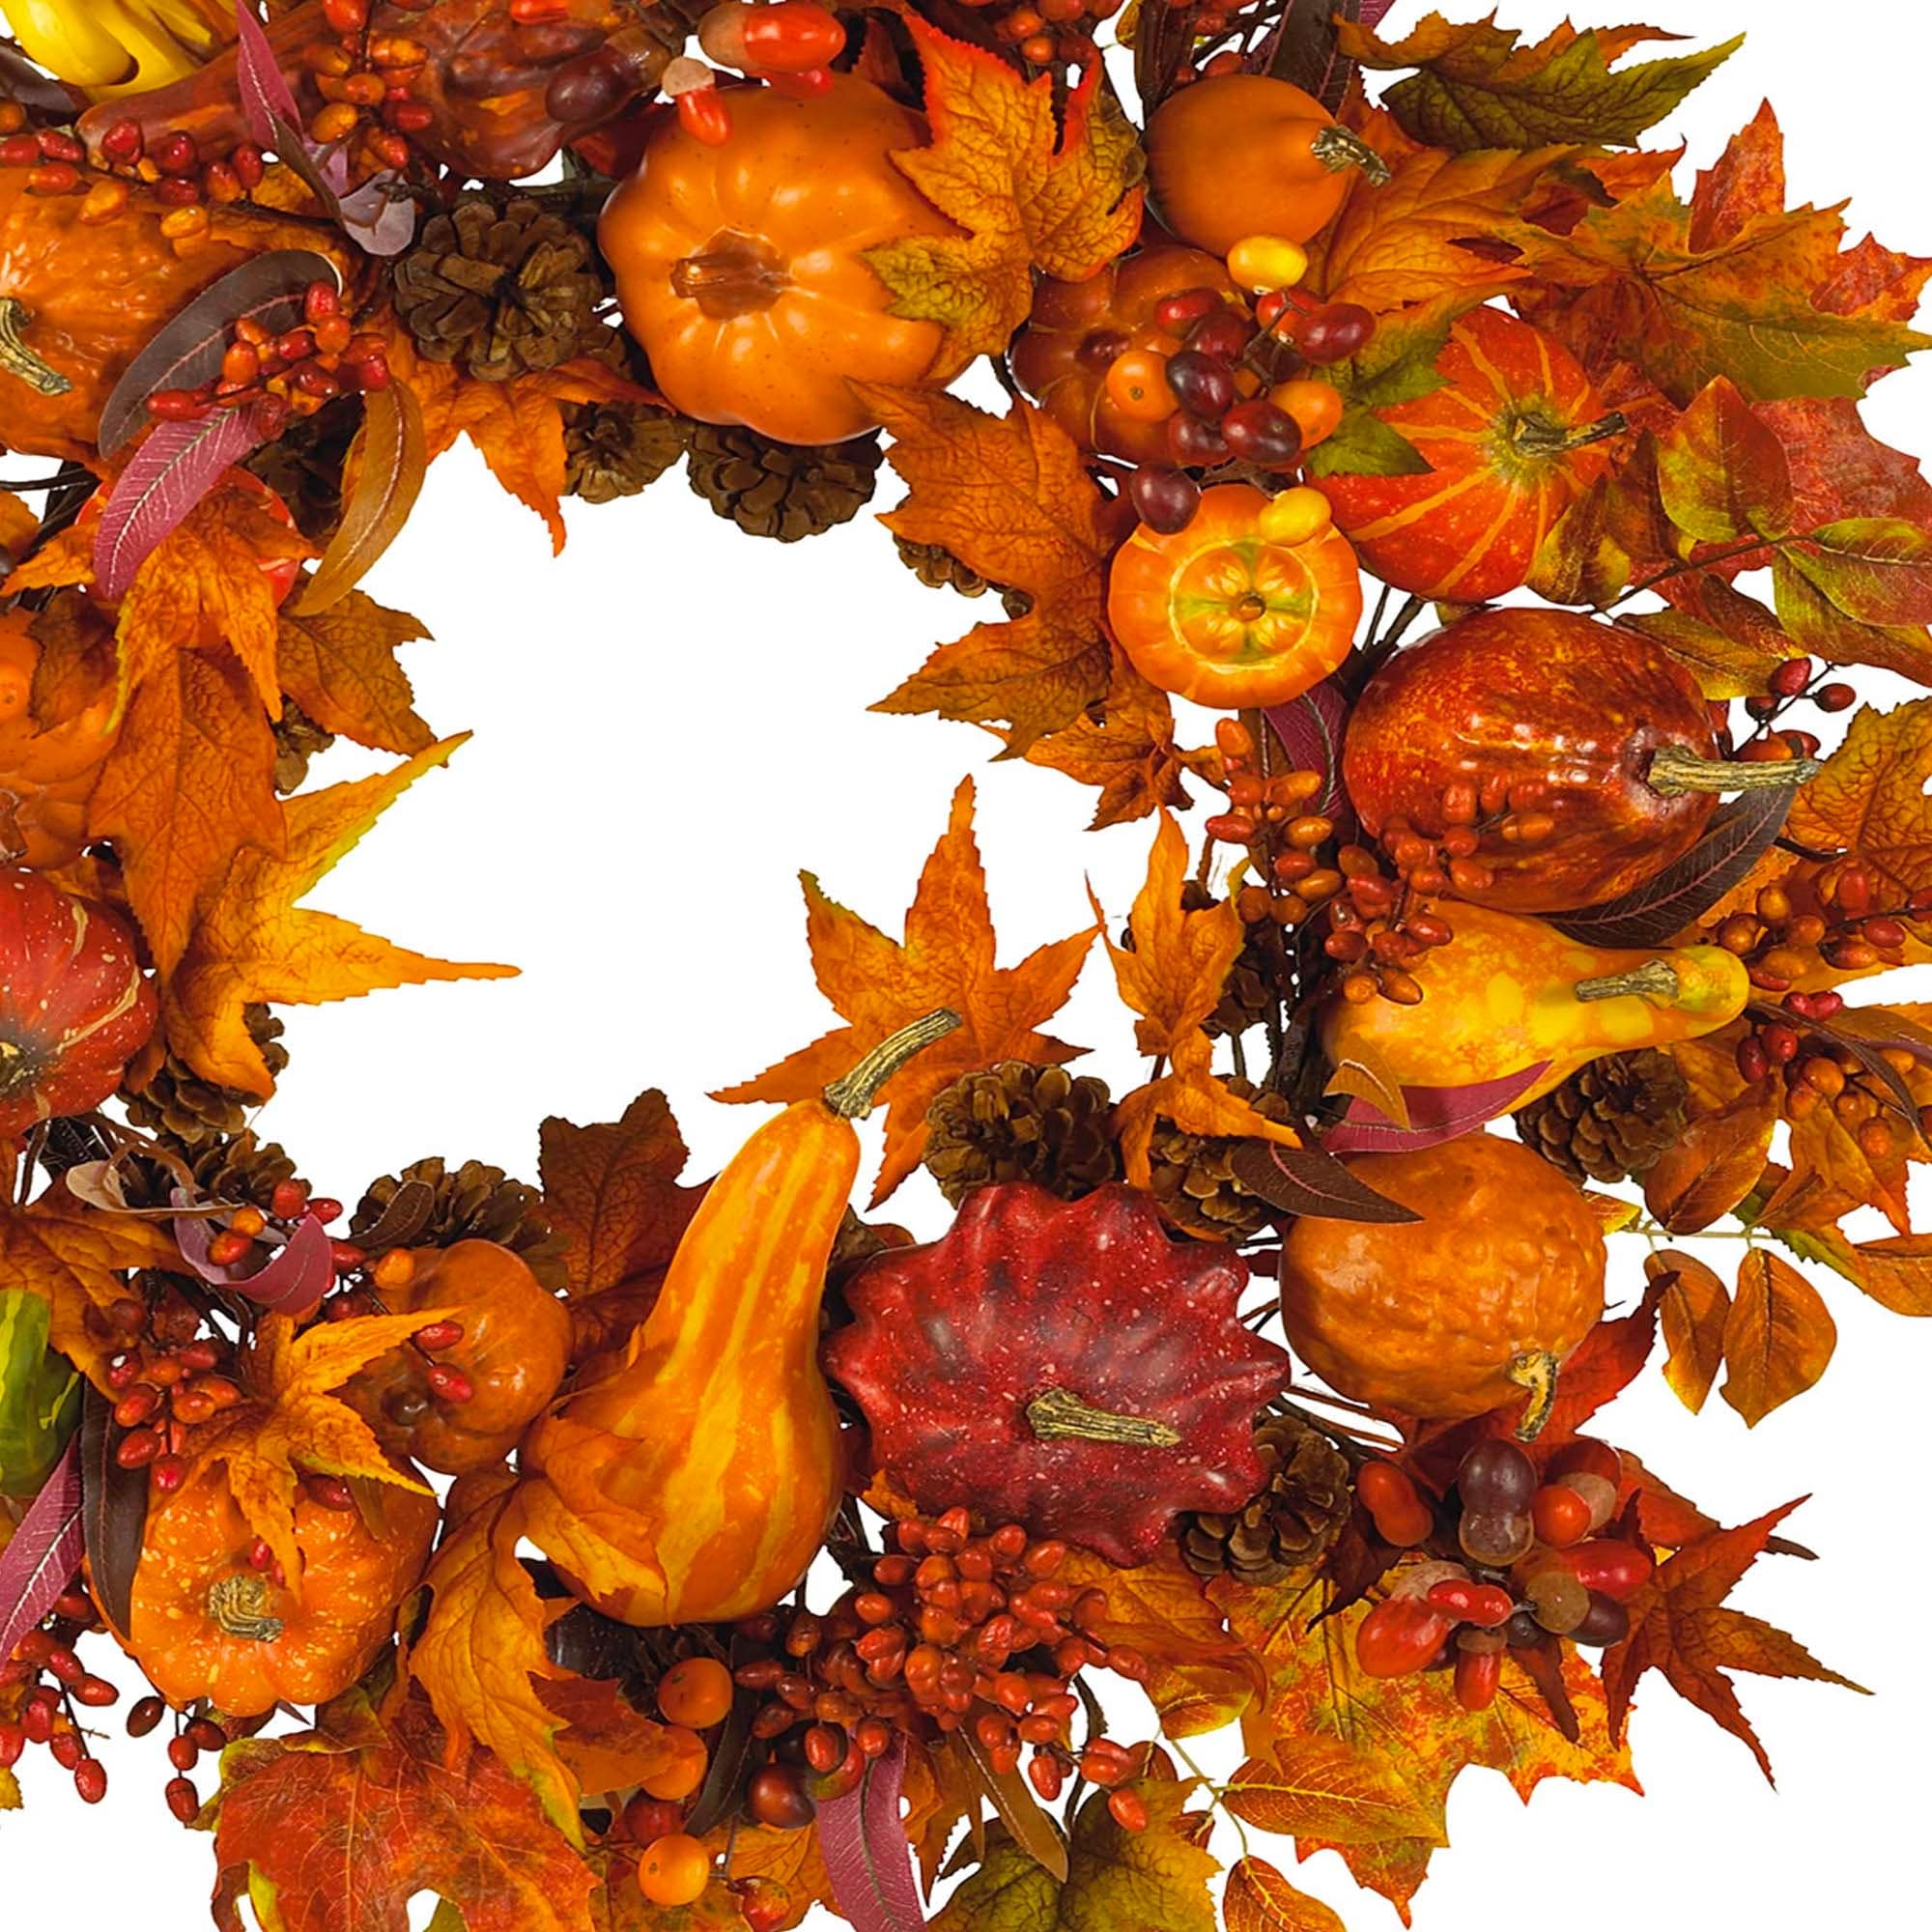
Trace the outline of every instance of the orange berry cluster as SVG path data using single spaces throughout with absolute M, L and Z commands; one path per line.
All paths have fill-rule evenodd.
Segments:
M 1761 889 L 1748 911 L 1733 911 L 1716 923 L 1708 938 L 1745 961 L 1753 986 L 1766 993 L 1787 994 L 1799 981 L 1826 970 L 1858 974 L 1903 963 L 1903 951 L 1911 935 L 1907 923 L 1932 913 L 1932 892 L 1919 892 L 1894 907 L 1882 903 L 1881 883 L 1858 858 L 1845 858 L 1815 867 L 1797 866 L 1784 881 Z
M 1208 820 L 1205 828 L 1210 839 L 1246 847 L 1265 883 L 1243 888 L 1236 901 L 1245 923 L 1258 925 L 1265 920 L 1284 927 L 1297 927 L 1344 888 L 1343 874 L 1317 855 L 1335 838 L 1333 820 L 1305 809 L 1325 787 L 1321 773 L 1303 770 L 1264 774 L 1252 731 L 1238 720 L 1224 719 L 1216 724 L 1216 740 L 1227 781 L 1228 810 Z
M 264 427 L 272 435 L 286 415 L 310 415 L 343 393 L 378 391 L 390 384 L 386 343 L 381 335 L 358 332 L 333 283 L 320 280 L 306 290 L 301 323 L 276 334 L 245 315 L 234 324 L 218 378 L 197 387 L 160 390 L 149 398 L 150 412 L 160 420 L 198 421 L 217 409 L 251 407 L 268 416 Z
M 889 1750 L 895 1729 L 924 1739 L 969 1726 L 996 1772 L 1011 1773 L 1030 1749 L 1026 1775 L 1044 1801 L 1056 1800 L 1075 1768 L 1089 1782 L 1113 1790 L 1137 1775 L 1134 1753 L 1101 1737 L 1072 1747 L 1071 1725 L 1082 1705 L 1071 1681 L 1084 1668 L 1100 1665 L 1138 1682 L 1148 1669 L 1143 1658 L 1093 1634 L 1108 1614 L 1106 1593 L 1062 1580 L 1067 1545 L 1033 1539 L 1013 1522 L 978 1535 L 966 1511 L 956 1508 L 935 1519 L 911 1517 L 890 1526 L 887 1551 L 871 1563 L 869 1585 L 852 1589 L 823 1617 L 804 1610 L 751 1620 L 740 1634 L 778 1644 L 781 1654 L 739 1665 L 737 1683 L 769 1696 L 753 1720 L 753 1735 L 774 1743 L 803 1724 L 805 1760 L 817 1776 L 810 1796 L 820 1800 L 856 1785 L 867 1761 Z
M 123 1432 L 115 1451 L 120 1467 L 148 1469 L 151 1486 L 161 1494 L 173 1493 L 185 1480 L 187 1464 L 182 1449 L 188 1430 L 240 1402 L 242 1391 L 228 1370 L 233 1366 L 233 1346 L 217 1334 L 204 1332 L 203 1316 L 171 1280 L 146 1300 L 128 1294 L 102 1310 L 89 1308 L 85 1322 L 97 1341 L 112 1350 L 105 1374 L 108 1387 L 117 1397 L 113 1420 Z
M 1099 58 L 1092 28 L 1120 13 L 1126 0 L 1022 0 L 1020 5 L 1008 8 L 994 25 L 999 40 L 1012 46 L 1027 63 L 1036 67 L 1087 65 Z M 999 5 L 1003 0 L 967 0 L 971 6 Z
M 11 1658 L 0 1663 L 0 1771 L 12 1770 L 30 1745 L 45 1747 L 58 1764 L 71 1775 L 77 1794 L 89 1804 L 99 1803 L 107 1791 L 107 1767 L 92 1753 L 80 1713 L 113 1706 L 121 1694 L 112 1683 L 87 1670 L 74 1648 L 83 1635 L 103 1629 L 92 1602 L 76 1577 L 57 1600 L 48 1618 L 19 1640 Z
M 325 0 L 323 14 L 332 38 L 314 41 L 301 51 L 301 62 L 324 104 L 310 120 L 306 132 L 319 144 L 334 147 L 353 140 L 357 145 L 351 163 L 367 171 L 407 169 L 412 156 L 410 138 L 433 125 L 435 111 L 414 92 L 428 58 L 428 49 L 406 35 L 370 32 L 371 0 Z M 435 0 L 392 0 L 406 11 L 427 12 Z

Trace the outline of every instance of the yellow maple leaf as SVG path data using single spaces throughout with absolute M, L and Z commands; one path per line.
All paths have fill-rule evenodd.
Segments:
M 1789 838 L 1819 850 L 1844 850 L 1855 854 L 1903 898 L 1932 884 L 1932 803 L 1924 789 L 1932 775 L 1932 698 L 1921 698 L 1884 712 L 1867 707 L 1860 711 L 1819 776 L 1797 792 L 1786 828 Z
M 365 1317 L 316 1324 L 298 1336 L 292 1319 L 273 1313 L 264 1316 L 240 1368 L 247 1397 L 189 1438 L 193 1469 L 222 1464 L 231 1492 L 255 1534 L 268 1544 L 298 1595 L 302 1557 L 294 1534 L 298 1467 L 430 1493 L 412 1473 L 393 1463 L 361 1415 L 332 1393 L 358 1370 L 407 1341 L 418 1328 L 458 1312 L 441 1308 L 401 1315 Z
M 237 854 L 217 888 L 203 897 L 187 947 L 162 988 L 162 1016 L 170 1045 L 205 1079 L 267 1097 L 274 1082 L 245 1024 L 244 1009 L 251 1003 L 319 1004 L 410 983 L 515 975 L 512 966 L 444 962 L 400 949 L 337 917 L 298 909 L 296 902 L 356 843 L 380 814 L 423 772 L 442 764 L 465 740 L 461 737 L 441 741 L 388 772 L 288 800 L 286 854 L 249 849 Z
M 1032 607 L 1015 621 L 980 623 L 962 639 L 938 648 L 923 668 L 873 708 L 896 714 L 934 713 L 953 721 L 1008 724 L 1008 755 L 1023 754 L 1041 735 L 1070 724 L 1110 691 L 1112 656 L 1104 626 L 1105 565 L 1122 531 L 1120 512 L 1095 486 L 1074 442 L 1049 416 L 1020 400 L 1007 417 L 994 417 L 948 394 L 858 384 L 857 391 L 892 434 L 887 460 L 911 488 L 902 502 L 880 521 L 909 542 L 938 544 L 978 572 L 1028 593 Z
M 1055 128 L 1052 76 L 1042 72 L 1029 83 L 999 55 L 952 39 L 910 11 L 902 14 L 923 64 L 930 145 L 893 155 L 895 163 L 931 204 L 966 231 L 962 236 L 910 237 L 870 248 L 865 258 L 893 293 L 892 314 L 942 323 L 947 332 L 931 372 L 936 381 L 950 381 L 980 355 L 1002 351 L 1032 308 L 1034 269 L 1064 280 L 1083 281 L 1130 245 L 1139 234 L 1143 195 L 1136 184 L 1145 165 L 1132 128 L 1095 62 L 1065 99 L 1064 129 Z
M 1182 910 L 1182 892 L 1188 873 L 1187 842 L 1172 813 L 1162 812 L 1145 883 L 1130 915 L 1131 948 L 1107 941 L 1122 999 L 1137 1014 L 1136 1038 L 1142 1052 L 1166 1060 L 1170 1070 L 1127 1095 L 1116 1110 L 1128 1181 L 1143 1189 L 1151 1184 L 1149 1152 L 1156 1119 L 1165 1118 L 1184 1131 L 1209 1137 L 1264 1138 L 1295 1148 L 1302 1143 L 1293 1128 L 1269 1120 L 1237 1096 L 1211 1070 L 1212 1043 L 1202 1025 L 1217 1006 L 1229 972 L 1244 942 L 1241 922 L 1231 900 L 1193 912 Z
M 1082 1052 L 1036 1030 L 1064 1005 L 1084 963 L 1095 926 L 1037 949 L 1015 968 L 999 968 L 984 874 L 973 830 L 975 788 L 969 779 L 954 793 L 948 828 L 927 862 L 898 941 L 825 895 L 813 875 L 804 874 L 810 949 L 819 988 L 846 1023 L 754 1078 L 713 1096 L 728 1102 L 795 1101 L 820 1094 L 881 1041 L 916 1018 L 945 1007 L 962 1015 L 962 1026 L 902 1068 L 881 1091 L 887 1110 L 885 1160 L 872 1198 L 876 1206 L 915 1169 L 925 1144 L 925 1114 L 935 1096 L 961 1075 L 1014 1059 L 1053 1065 Z

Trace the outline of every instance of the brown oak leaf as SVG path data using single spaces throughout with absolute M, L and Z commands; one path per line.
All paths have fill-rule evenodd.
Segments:
M 901 940 L 895 940 L 825 895 L 812 875 L 804 874 L 810 949 L 819 987 L 846 1024 L 747 1082 L 713 1096 L 723 1100 L 790 1102 L 818 1094 L 889 1036 L 913 1020 L 945 1007 L 960 1014 L 963 1024 L 895 1075 L 881 1092 L 887 1108 L 885 1159 L 871 1199 L 876 1206 L 915 1169 L 924 1147 L 927 1108 L 940 1092 L 962 1075 L 1012 1059 L 1059 1065 L 1082 1052 L 1037 1030 L 1065 1004 L 1094 937 L 1094 926 L 1037 949 L 1016 967 L 999 968 L 985 878 L 973 830 L 975 788 L 969 779 L 954 793 L 949 826 L 924 867 Z

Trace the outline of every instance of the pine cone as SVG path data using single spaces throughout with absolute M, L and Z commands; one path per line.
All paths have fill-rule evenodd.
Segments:
M 1611 1183 L 1643 1172 L 1679 1139 L 1686 1125 L 1689 1088 L 1672 1056 L 1648 1048 L 1594 1060 L 1553 1090 L 1514 1114 L 1521 1141 L 1574 1179 Z
M 1244 943 L 1231 969 L 1219 1003 L 1203 1026 L 1212 1036 L 1242 1035 L 1279 1008 L 1279 991 L 1291 985 L 1294 968 L 1283 928 L 1269 921 L 1244 927 Z M 1182 886 L 1182 911 L 1206 910 L 1217 902 L 1215 895 L 1205 883 L 1191 879 Z
M 1234 1175 L 1230 1163 L 1237 1139 L 1190 1135 L 1164 1119 L 1156 1123 L 1151 1149 L 1151 1189 L 1170 1220 L 1183 1231 L 1210 1239 L 1237 1239 L 1257 1233 L 1269 1223 L 1273 1211 L 1266 1203 L 1247 1191 Z M 1293 1110 L 1280 1094 L 1264 1093 L 1249 1080 L 1231 1078 L 1226 1087 L 1269 1121 L 1286 1123 L 1293 1121 Z
M 369 1184 L 350 1222 L 350 1239 L 359 1240 L 389 1221 L 383 1237 L 387 1245 L 448 1246 L 467 1238 L 491 1240 L 517 1252 L 547 1288 L 564 1287 L 566 1239 L 554 1232 L 544 1213 L 541 1191 L 486 1163 L 469 1160 L 453 1170 L 440 1157 L 428 1157 Z M 399 1205 L 396 1198 L 408 1187 L 412 1193 Z
M 278 495 L 289 508 L 300 532 L 312 541 L 326 543 L 341 520 L 343 476 L 348 452 L 361 426 L 364 409 L 359 397 L 346 396 L 328 404 L 311 416 L 291 418 L 278 436 L 248 459 L 246 467 Z
M 251 1129 L 209 1144 L 193 1156 L 189 1163 L 200 1190 L 210 1199 L 268 1208 L 276 1185 L 297 1177 L 296 1163 L 278 1144 L 261 1142 Z
M 928 1112 L 928 1141 L 923 1160 L 953 1206 L 977 1185 L 1016 1180 L 1030 1180 L 1069 1201 L 1120 1179 L 1120 1157 L 1111 1131 L 1110 1094 L 1104 1083 L 1094 1076 L 1072 1076 L 1063 1068 L 1011 1061 L 991 1069 L 965 1076 L 939 1095 Z
M 1018 618 L 1032 608 L 1032 598 L 1024 591 L 998 584 L 980 575 L 948 550 L 937 544 L 919 544 L 897 535 L 894 537 L 900 561 L 929 587 L 951 589 L 968 597 L 977 597 L 991 589 L 998 592 L 1009 618 Z
M 872 497 L 882 453 L 876 435 L 826 445 L 793 445 L 771 440 L 745 427 L 694 424 L 688 471 L 691 487 L 709 501 L 713 510 L 751 534 L 789 542 L 815 535 L 851 520 Z
M 272 781 L 276 791 L 286 796 L 297 792 L 306 781 L 310 759 L 334 744 L 334 735 L 316 724 L 285 696 L 282 717 L 271 726 L 276 752 Z
M 1315 1564 L 1336 1540 L 1352 1507 L 1349 1463 L 1333 1441 L 1296 1416 L 1266 1419 L 1256 1431 L 1256 1448 L 1268 1474 L 1264 1488 L 1240 1512 L 1231 1515 L 1192 1513 L 1180 1520 L 1180 1548 L 1188 1566 L 1204 1577 L 1229 1574 L 1249 1584 L 1276 1583 Z
M 424 355 L 440 362 L 461 362 L 474 376 L 493 382 L 554 368 L 580 352 L 605 292 L 591 241 L 563 215 L 533 196 L 512 196 L 500 209 L 487 197 L 475 194 L 426 224 L 415 244 L 397 266 L 393 279 L 395 307 Z
M 695 427 L 688 419 L 660 410 L 628 403 L 577 406 L 566 411 L 567 493 L 596 505 L 639 494 L 685 457 Z
M 262 1105 L 262 1096 L 206 1082 L 183 1062 L 170 1053 L 139 1093 L 122 1092 L 128 1122 L 194 1156 L 213 1144 L 243 1134 L 251 1112 Z M 289 1062 L 288 1051 L 279 1043 L 284 1027 L 264 1003 L 243 1009 L 249 1035 L 263 1055 L 271 1075 L 278 1077 Z

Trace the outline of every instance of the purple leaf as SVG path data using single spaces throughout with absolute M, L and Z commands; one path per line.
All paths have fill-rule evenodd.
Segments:
M 1301 1216 L 1387 1224 L 1412 1223 L 1422 1218 L 1412 1210 L 1369 1187 L 1322 1147 L 1291 1148 L 1270 1141 L 1251 1140 L 1236 1144 L 1229 1164 L 1243 1188 L 1281 1211 Z
M 335 1269 L 332 1244 L 319 1220 L 304 1216 L 283 1247 L 259 1271 L 246 1275 L 209 1261 L 211 1235 L 207 1220 L 183 1215 L 174 1222 L 174 1234 L 185 1260 L 205 1282 L 227 1288 L 268 1309 L 298 1321 L 312 1313 L 333 1282 Z
M 115 1630 L 125 1634 L 130 1623 L 132 1585 L 143 1548 L 150 1489 L 148 1468 L 123 1468 L 116 1453 L 126 1433 L 113 1424 L 113 1402 L 90 1384 L 84 1387 L 82 1423 L 79 1437 L 82 1520 L 89 1577 L 98 1602 Z
M 1349 700 L 1333 676 L 1287 703 L 1268 708 L 1264 713 L 1293 769 L 1319 772 L 1324 780 L 1323 790 L 1306 806 L 1311 812 L 1331 815 L 1346 803 L 1341 775 L 1342 749 L 1350 708 Z
M 124 598 L 142 563 L 208 495 L 227 469 L 267 440 L 257 409 L 217 410 L 198 422 L 158 422 L 115 483 L 103 508 L 92 561 L 99 593 L 110 602 Z
M 237 79 L 241 103 L 251 140 L 258 146 L 281 153 L 276 124 L 278 120 L 289 128 L 299 128 L 301 113 L 252 0 L 237 0 L 238 54 Z
M 84 1550 L 80 1457 L 77 1441 L 71 1441 L 4 1550 L 0 1550 L 0 1657 L 11 1657 L 19 1640 L 43 1621 L 80 1566 Z
M 1373 31 L 1393 8 L 1394 0 L 1362 0 L 1360 11 L 1360 25 Z
M 914 1874 L 912 1855 L 899 1810 L 907 1744 L 899 1737 L 887 1754 L 871 1762 L 858 1790 L 820 1804 L 817 1816 L 822 1853 L 838 1908 L 859 1932 L 911 1932 L 927 1924 Z
M 1387 11 L 1388 0 L 1377 8 L 1372 0 L 1286 0 L 1271 37 L 1264 42 L 1249 71 L 1259 65 L 1268 75 L 1293 83 L 1322 101 L 1331 113 L 1339 110 L 1355 65 L 1341 55 L 1334 24 L 1339 19 L 1357 20 L 1373 11 L 1377 20 Z
M 1604 948 L 1638 948 L 1664 945 L 1713 906 L 1747 873 L 1781 832 L 1795 792 L 1795 785 L 1747 792 L 1723 808 L 1713 819 L 1696 846 L 1643 885 L 1603 905 L 1552 917 L 1548 922 L 1567 936 Z
M 1407 1152 L 1434 1147 L 1474 1130 L 1506 1112 L 1548 1072 L 1548 1062 L 1540 1062 L 1516 1073 L 1486 1082 L 1458 1087 L 1403 1087 L 1411 1123 L 1406 1128 L 1398 1127 L 1370 1103 L 1356 1097 L 1339 1124 L 1325 1134 L 1322 1144 L 1331 1153 Z
M 407 249 L 414 239 L 418 217 L 417 203 L 406 193 L 396 191 L 401 178 L 391 172 L 376 175 L 353 192 L 339 197 L 339 219 L 365 253 L 381 258 L 392 258 Z

